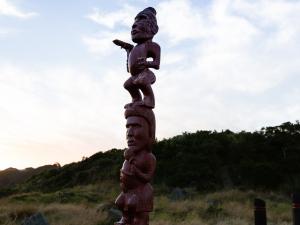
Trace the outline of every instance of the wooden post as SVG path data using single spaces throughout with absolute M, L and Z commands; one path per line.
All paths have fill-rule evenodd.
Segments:
M 260 199 L 255 199 L 254 202 L 254 211 L 255 225 L 267 225 L 266 210 L 266 206 L 265 201 L 264 201 Z
M 293 215 L 293 225 L 300 225 L 300 194 L 293 193 L 295 194 L 292 195 L 292 199 Z

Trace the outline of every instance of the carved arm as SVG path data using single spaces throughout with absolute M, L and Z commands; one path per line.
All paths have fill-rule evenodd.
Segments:
M 117 45 L 118 46 L 119 46 L 124 49 L 128 52 L 130 52 L 134 46 L 133 45 L 122 41 L 117 39 L 116 39 L 112 41 L 114 42 L 113 43 Z
M 154 175 L 156 165 L 156 161 L 155 158 L 150 158 L 152 159 L 149 159 L 147 167 L 148 167 L 148 171 L 144 173 L 145 172 L 142 172 L 139 168 L 134 165 L 133 166 L 135 175 L 144 182 L 147 183 L 151 181 Z
M 127 72 L 129 72 L 128 65 L 128 57 L 130 52 L 133 48 L 134 46 L 130 44 L 117 39 L 113 40 L 113 43 L 122 48 L 126 50 L 127 54 L 126 66 Z
M 153 61 L 146 61 L 146 66 L 149 68 L 159 69 L 160 65 L 160 51 L 161 53 L 160 47 L 159 45 L 153 42 L 149 48 L 148 53 L 148 57 L 154 58 L 153 59 Z

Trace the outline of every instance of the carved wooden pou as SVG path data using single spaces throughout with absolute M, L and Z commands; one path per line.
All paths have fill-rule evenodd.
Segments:
M 122 212 L 122 219 L 114 224 L 117 225 L 149 225 L 149 214 L 153 209 L 153 189 L 150 183 L 154 175 L 156 164 L 156 159 L 152 152 L 152 145 L 155 140 L 155 116 L 153 110 L 155 106 L 155 100 L 151 85 L 155 82 L 156 78 L 150 68 L 159 69 L 160 63 L 160 46 L 152 40 L 158 29 L 156 18 L 156 12 L 154 8 L 149 7 L 138 13 L 132 26 L 131 35 L 132 40 L 136 45 L 129 44 L 119 40 L 113 40 L 115 44 L 126 50 L 127 56 L 127 71 L 131 74 L 130 78 L 125 81 L 124 88 L 129 91 L 132 101 L 125 105 L 125 111 L 126 127 L 127 131 L 126 135 L 128 148 L 124 152 L 124 162 L 120 172 L 120 185 L 122 191 L 116 200 L 116 205 Z

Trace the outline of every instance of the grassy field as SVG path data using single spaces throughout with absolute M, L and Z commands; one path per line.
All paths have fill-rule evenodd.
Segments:
M 291 214 L 290 199 L 286 196 L 274 193 L 259 193 L 251 191 L 243 191 L 233 190 L 204 194 L 198 193 L 192 190 L 187 190 L 187 195 L 184 199 L 175 201 L 170 199 L 168 195 L 159 194 L 155 198 L 155 210 L 151 214 L 151 225 L 238 225 L 254 225 L 253 212 L 253 199 L 259 197 L 265 200 L 267 204 L 268 225 L 292 225 Z M 110 209 L 113 201 L 117 195 L 119 190 L 115 184 L 106 184 L 104 185 L 93 185 L 73 188 L 53 193 L 30 193 L 14 195 L 9 197 L 0 199 L 0 225 L 19 225 L 24 218 L 40 211 L 51 225 L 112 225 L 114 220 L 111 216 Z

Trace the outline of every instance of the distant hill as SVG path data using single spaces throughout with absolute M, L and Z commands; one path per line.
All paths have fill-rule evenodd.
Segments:
M 236 188 L 292 191 L 300 191 L 300 124 L 297 120 L 294 124 L 289 122 L 273 127 L 267 127 L 255 132 L 248 132 L 244 131 L 236 133 L 226 130 L 221 132 L 211 131 L 198 131 L 194 133 L 187 133 L 159 141 L 152 147 L 157 159 L 157 169 L 154 181 L 155 184 L 170 187 L 194 187 L 201 191 L 214 190 L 225 188 Z M 17 191 L 37 191 L 50 192 L 78 185 L 85 185 L 109 180 L 117 183 L 119 178 L 119 171 L 123 161 L 123 150 L 113 149 L 106 152 L 99 152 L 90 157 L 78 162 L 59 167 L 47 169 L 30 177 L 17 187 Z M 15 169 L 9 169 L 8 173 L 15 174 Z
M 79 162 L 75 163 L 68 164 L 60 168 L 56 168 L 45 171 L 39 174 L 33 176 L 24 183 L 23 183 L 21 187 L 22 191 L 55 191 L 59 190 L 63 188 L 72 187 L 78 185 L 83 185 L 100 182 L 104 180 L 114 180 L 117 182 L 119 178 L 119 171 L 123 161 L 123 155 L 122 150 L 113 149 L 105 152 L 99 152 Z
M 19 170 L 15 168 L 10 168 L 0 171 L 0 189 L 9 188 L 13 187 L 18 184 L 25 182 L 26 180 L 34 175 L 36 175 L 48 170 L 53 169 L 59 168 L 59 165 L 57 164 L 53 165 L 47 165 L 36 168 L 27 168 L 23 170 Z

